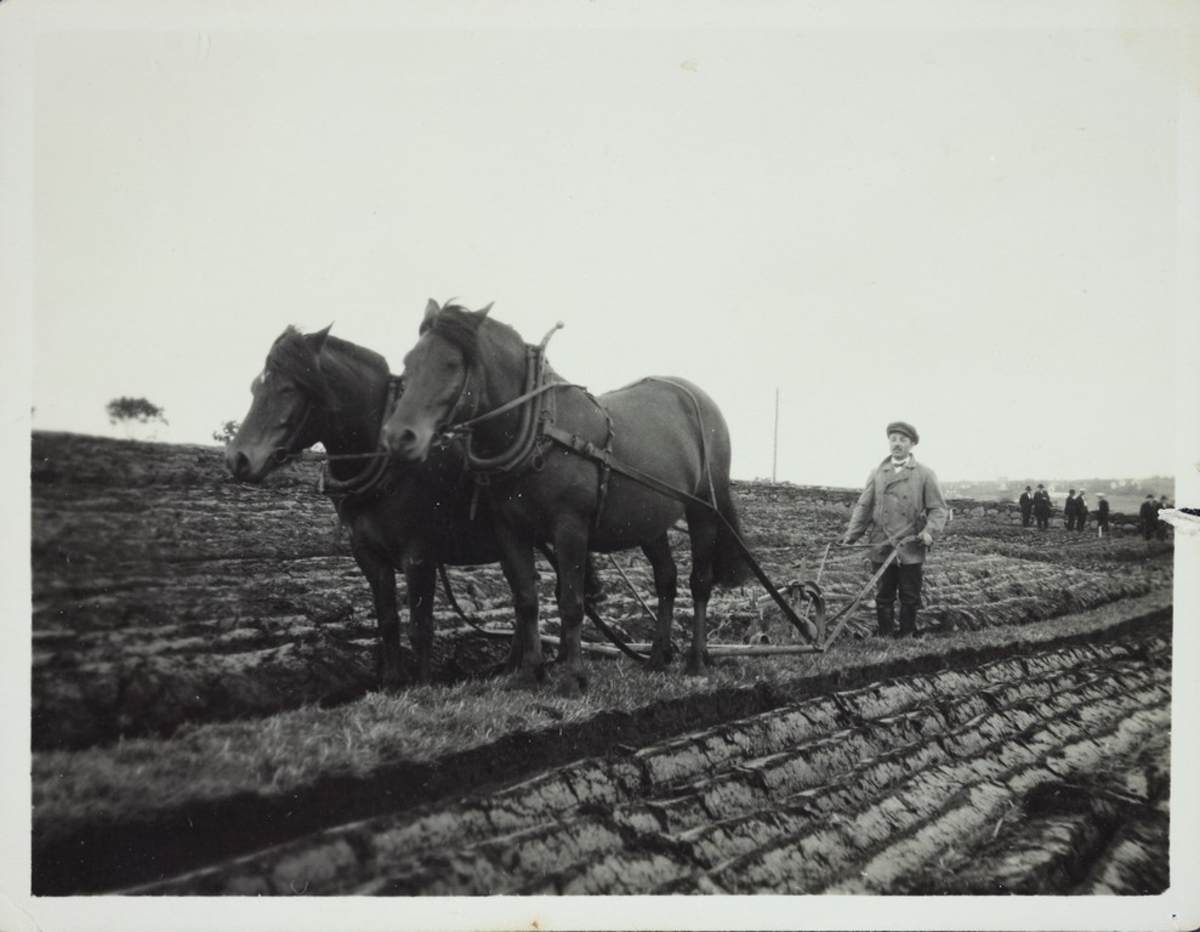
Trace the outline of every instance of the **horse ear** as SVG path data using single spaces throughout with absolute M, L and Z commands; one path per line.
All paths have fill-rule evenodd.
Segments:
M 312 335 L 312 348 L 315 355 L 319 356 L 322 350 L 329 333 L 333 325 L 332 321 L 326 328 Z
M 482 319 L 487 317 L 491 310 L 494 305 L 494 302 L 490 302 L 488 305 L 478 311 L 477 314 L 482 322 Z
M 425 322 L 431 321 L 434 316 L 440 311 L 440 307 L 434 298 L 428 299 L 424 317 Z

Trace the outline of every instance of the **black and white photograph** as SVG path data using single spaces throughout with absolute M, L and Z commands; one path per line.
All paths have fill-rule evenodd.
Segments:
M 1200 490 L 1200 5 L 1183 2 L 449 0 L 384 2 L 0 1 L 0 179 L 6 469 L 3 783 L 0 930 L 124 929 L 1193 929 L 1200 923 L 1195 732 Z

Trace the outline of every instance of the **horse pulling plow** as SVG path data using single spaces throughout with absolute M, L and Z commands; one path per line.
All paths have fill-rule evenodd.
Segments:
M 860 593 L 827 624 L 819 580 L 791 583 L 788 599 L 771 581 L 742 539 L 728 491 L 729 437 L 719 410 L 698 386 L 677 378 L 651 376 L 597 399 L 580 386 L 559 380 L 546 363 L 545 348 L 561 321 L 536 346 L 524 344 L 512 329 L 486 318 L 491 306 L 475 313 L 430 301 L 417 345 L 405 356 L 405 387 L 381 430 L 381 442 L 394 458 L 422 463 L 443 434 L 465 439 L 465 469 L 476 481 L 469 512 L 474 519 L 481 492 L 490 491 L 505 572 L 513 588 L 517 617 L 511 666 L 517 668 L 538 662 L 522 656 L 532 643 L 556 644 L 582 686 L 581 652 L 624 655 L 660 668 L 673 652 L 668 636 L 674 595 L 674 566 L 665 532 L 683 515 L 693 549 L 692 593 L 695 612 L 687 672 L 700 673 L 706 656 L 817 653 L 829 648 L 858 604 L 896 557 L 895 549 Z M 640 545 L 654 568 L 659 607 L 656 614 L 637 596 L 659 628 L 654 642 L 628 645 L 599 617 L 593 600 L 574 601 L 583 583 L 570 572 L 580 567 L 579 553 L 593 548 L 608 552 Z M 740 563 L 753 575 L 806 643 L 788 646 L 707 645 L 704 630 L 705 612 L 713 582 L 736 582 Z M 529 555 L 535 546 L 556 566 L 564 637 L 550 640 L 536 632 L 536 597 L 530 614 Z M 582 643 L 578 629 L 581 614 L 589 617 L 616 647 Z M 574 565 L 555 559 L 551 549 L 575 557 Z M 505 489 L 492 491 L 494 479 L 503 480 Z M 670 447 L 675 459 L 664 457 L 663 447 Z M 594 484 L 591 496 L 576 492 Z
M 559 657 L 571 675 L 570 693 L 586 687 L 581 653 L 607 653 L 579 636 L 582 618 L 589 617 L 622 654 L 661 670 L 676 652 L 670 638 L 677 577 L 667 532 L 685 520 L 691 546 L 692 639 L 686 653 L 688 674 L 701 674 L 707 657 L 743 654 L 823 652 L 834 642 L 870 585 L 828 622 L 819 580 L 795 583 L 781 594 L 743 541 L 729 490 L 730 438 L 719 408 L 700 388 L 679 378 L 652 376 L 598 397 L 558 377 L 547 364 L 545 348 L 560 322 L 535 346 L 487 315 L 430 301 L 417 345 L 406 355 L 404 376 L 392 377 L 383 356 L 320 332 L 305 337 L 290 329 L 276 341 L 252 390 L 256 400 L 226 454 L 228 469 L 240 480 L 257 482 L 319 441 L 327 450 L 321 485 L 348 529 L 355 557 L 374 593 L 382 651 L 381 678 L 385 690 L 401 686 L 395 568 L 404 571 L 420 682 L 429 682 L 435 566 L 453 606 L 444 567 L 500 563 L 511 589 L 516 620 L 512 632 L 487 632 L 512 638 L 507 670 L 530 683 L 543 678 L 542 644 L 555 644 L 539 633 L 533 551 L 540 551 L 555 567 L 563 635 L 557 643 Z M 656 623 L 654 641 L 630 646 L 598 616 L 594 554 L 641 548 L 652 568 L 658 609 L 640 603 Z M 804 643 L 787 646 L 706 644 L 706 613 L 713 585 L 738 585 L 748 574 L 756 578 Z

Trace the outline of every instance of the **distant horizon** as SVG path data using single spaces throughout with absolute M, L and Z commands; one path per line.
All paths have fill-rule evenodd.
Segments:
M 220 449 L 225 445 L 213 440 L 178 440 L 143 437 L 124 437 L 109 433 L 91 433 L 83 431 L 43 428 L 32 428 L 29 434 L 63 434 L 117 442 L 153 443 L 168 446 L 191 446 Z M 1107 476 L 1097 475 L 1041 478 L 1036 481 L 1049 485 L 1089 481 L 1094 482 L 1164 480 L 1174 486 L 1175 478 L 1174 474 L 1151 474 L 1132 476 Z M 784 478 L 773 479 L 768 476 L 740 476 L 735 473 L 731 477 L 734 481 L 764 483 L 802 487 L 842 489 L 855 489 L 863 487 L 861 483 L 838 484 L 834 483 L 800 482 Z M 939 483 L 943 488 L 967 484 L 998 484 L 1001 480 L 997 478 L 963 478 L 947 479 L 938 474 Z M 1007 480 L 1010 485 L 1025 481 L 1025 476 L 1017 480 Z

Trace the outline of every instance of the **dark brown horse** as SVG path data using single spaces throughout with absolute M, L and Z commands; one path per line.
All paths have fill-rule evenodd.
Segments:
M 531 369 L 539 357 L 511 327 L 457 306 L 441 307 L 430 301 L 417 343 L 404 358 L 405 390 L 384 427 L 380 438 L 395 457 L 407 462 L 423 462 L 444 428 L 470 421 L 469 463 L 490 477 L 486 487 L 502 552 L 501 565 L 513 592 L 518 631 L 515 645 L 522 679 L 541 680 L 544 664 L 538 632 L 533 546 L 549 542 L 558 556 L 558 596 L 564 643 L 559 657 L 569 673 L 562 686 L 570 694 L 586 688 L 580 637 L 585 559 L 589 551 L 611 552 L 640 546 L 653 567 L 658 606 L 650 666 L 661 669 L 671 658 L 670 628 L 678 578 L 666 531 L 686 516 L 692 554 L 691 590 L 695 612 L 685 672 L 699 676 L 704 670 L 706 611 L 714 583 L 737 584 L 746 569 L 736 542 L 737 519 L 729 489 L 730 439 L 725 422 L 714 402 L 697 386 L 677 378 L 648 378 L 595 399 L 582 388 L 564 383 L 549 369 L 541 379 Z M 605 456 L 686 494 L 684 500 L 657 490 L 604 463 Z
M 319 441 L 330 455 L 324 482 L 350 538 L 352 553 L 372 588 L 381 642 L 381 681 L 386 690 L 401 686 L 400 641 L 395 568 L 405 575 L 418 682 L 428 682 L 431 676 L 432 612 L 438 564 L 469 565 L 496 563 L 501 553 L 486 512 L 470 518 L 473 482 L 464 475 L 462 443 L 439 447 L 420 465 L 389 464 L 379 456 L 378 433 L 395 387 L 384 356 L 321 331 L 307 336 L 289 327 L 272 345 L 263 372 L 252 382 L 252 407 L 226 451 L 226 462 L 234 478 L 255 483 Z M 589 570 L 589 587 L 595 577 Z

